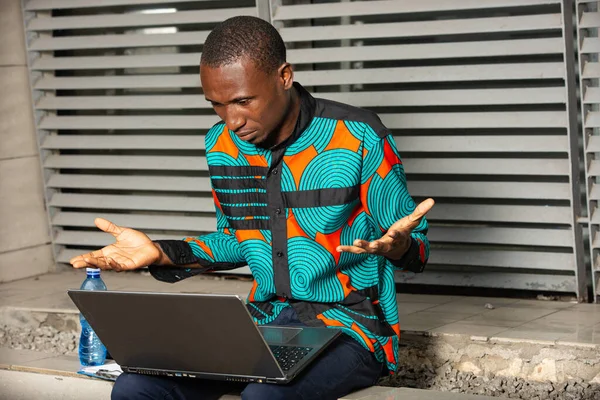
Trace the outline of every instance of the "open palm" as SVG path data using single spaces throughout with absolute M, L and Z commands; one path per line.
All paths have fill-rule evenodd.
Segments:
M 147 266 L 156 262 L 160 257 L 160 252 L 156 246 L 147 235 L 139 231 L 129 228 L 119 226 L 103 218 L 96 218 L 94 222 L 98 228 L 105 232 L 109 233 L 115 237 L 116 242 L 101 249 L 74 257 L 70 261 L 74 268 L 82 268 L 86 267 L 106 269 L 111 269 L 117 271 L 130 270 Z
M 357 238 L 352 245 L 344 245 L 336 247 L 339 252 L 348 252 L 358 254 L 363 254 L 368 253 L 383 256 L 390 259 L 400 259 L 409 248 L 411 241 L 411 232 L 418 226 L 425 215 L 431 210 L 435 203 L 434 199 L 428 198 L 419 204 L 412 213 L 395 222 L 382 237 L 371 242 Z

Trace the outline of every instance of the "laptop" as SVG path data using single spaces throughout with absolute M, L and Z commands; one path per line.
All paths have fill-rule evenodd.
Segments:
M 102 341 L 113 358 L 125 372 L 163 376 L 211 379 L 238 382 L 276 383 L 281 384 L 289 382 L 317 357 L 342 332 L 338 329 L 306 327 L 260 327 L 255 324 L 244 302 L 239 296 L 233 295 L 69 290 L 68 294 Z

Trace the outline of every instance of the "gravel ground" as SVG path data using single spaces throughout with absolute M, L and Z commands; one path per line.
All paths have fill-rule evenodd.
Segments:
M 600 400 L 600 385 L 587 383 L 580 379 L 562 383 L 540 382 L 534 382 L 512 377 L 486 377 L 476 376 L 472 373 L 459 372 L 448 363 L 436 370 L 432 367 L 417 371 L 402 367 L 397 375 L 385 378 L 379 384 L 385 386 L 406 387 L 482 395 L 529 400 Z M 77 332 L 64 332 L 48 326 L 35 329 L 27 328 L 17 328 L 4 325 L 0 327 L 0 347 L 34 350 L 58 354 L 77 354 Z
M 476 376 L 472 373 L 459 372 L 448 363 L 436 370 L 432 369 L 417 372 L 409 369 L 400 370 L 397 375 L 385 378 L 379 384 L 385 386 L 406 387 L 482 395 L 529 400 L 600 400 L 600 385 L 587 383 L 582 379 L 572 380 L 562 383 L 540 382 L 526 381 L 522 379 L 513 377 L 488 377 Z
M 58 354 L 76 354 L 78 338 L 76 332 L 62 332 L 50 326 L 46 326 L 35 329 L 27 328 L 19 328 L 2 325 L 0 328 L 0 347 L 6 347 L 19 350 L 23 349 L 40 351 Z

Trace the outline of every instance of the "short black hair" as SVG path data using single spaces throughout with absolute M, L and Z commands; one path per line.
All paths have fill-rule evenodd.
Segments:
M 209 34 L 204 44 L 201 56 L 201 64 L 214 68 L 233 63 L 245 57 L 254 62 L 257 67 L 268 73 L 272 72 L 286 62 L 286 50 L 284 42 L 277 30 L 269 23 L 259 18 L 250 16 L 236 16 L 219 23 Z

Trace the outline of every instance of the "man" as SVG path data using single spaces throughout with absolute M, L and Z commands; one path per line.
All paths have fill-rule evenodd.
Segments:
M 236 268 L 248 264 L 255 280 L 247 301 L 249 310 L 258 324 L 322 326 L 341 328 L 345 334 L 289 385 L 249 384 L 243 389 L 242 399 L 336 399 L 352 391 L 375 384 L 382 374 L 395 371 L 398 351 L 399 329 L 394 278 L 394 268 L 422 271 L 428 257 L 427 225 L 424 216 L 434 204 L 430 198 L 416 207 L 407 190 L 404 172 L 391 134 L 372 112 L 312 97 L 300 84 L 294 83 L 292 66 L 286 62 L 285 46 L 277 31 L 269 23 L 253 17 L 236 17 L 219 24 L 205 40 L 200 67 L 203 91 L 221 120 L 206 135 L 206 152 L 217 215 L 217 233 L 175 241 L 152 241 L 144 234 L 98 218 L 95 225 L 116 237 L 115 244 L 70 260 L 75 268 L 93 266 L 120 271 L 148 266 L 153 277 L 170 283 L 204 272 Z M 219 382 L 189 379 L 173 379 L 123 373 L 113 388 L 113 399 L 152 399 L 217 398 L 229 389 Z

